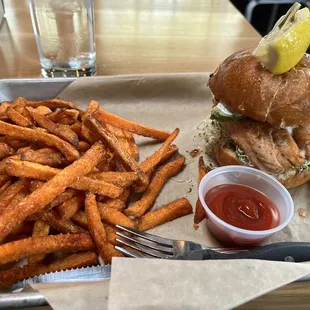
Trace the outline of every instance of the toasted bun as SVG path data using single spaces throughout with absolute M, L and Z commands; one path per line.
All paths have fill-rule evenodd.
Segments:
M 252 55 L 252 50 L 245 50 L 235 53 L 226 59 L 209 79 L 208 85 L 216 99 L 227 105 L 233 111 L 247 116 L 258 121 L 268 122 L 274 126 L 284 127 L 287 126 L 305 126 L 310 124 L 310 57 L 306 54 L 298 65 L 288 72 L 281 75 L 272 75 L 268 70 L 264 69 L 256 57 Z
M 294 188 L 307 182 L 310 180 L 310 171 L 301 171 L 294 174 L 292 174 L 286 178 L 282 179 L 279 179 L 279 180 L 286 188 L 291 189 L 289 188 Z
M 294 188 L 307 182 L 310 180 L 310 171 L 300 171 L 290 170 L 283 174 L 276 176 L 279 181 L 288 189 Z M 214 144 L 214 156 L 217 162 L 220 166 L 233 165 L 243 165 L 237 158 L 236 154 L 228 147 L 222 146 L 219 144 Z

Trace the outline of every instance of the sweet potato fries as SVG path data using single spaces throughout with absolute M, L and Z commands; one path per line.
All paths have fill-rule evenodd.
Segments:
M 44 273 L 98 264 L 98 255 L 107 264 L 111 263 L 112 257 L 123 255 L 113 247 L 117 244 L 115 225 L 119 224 L 124 226 L 146 230 L 192 213 L 192 207 L 187 199 L 180 197 L 165 206 L 151 210 L 159 193 L 169 179 L 180 172 L 185 164 L 185 157 L 177 153 L 178 147 L 172 144 L 180 132 L 177 127 L 172 133 L 151 128 L 119 117 L 107 111 L 101 110 L 98 102 L 92 100 L 85 112 L 78 109 L 74 103 L 56 99 L 40 101 L 30 101 L 24 98 L 17 98 L 12 103 L 4 102 L 0 105 L 0 181 L 0 287 L 9 287 L 20 280 Z M 163 142 L 154 153 L 139 164 L 139 147 L 135 142 L 134 133 Z M 22 266 L 14 267 L 14 263 L 27 257 L 27 262 Z
M 206 216 L 205 211 L 198 197 L 196 204 L 194 218 L 194 227 L 198 227 L 195 225 L 198 225 L 205 217 Z M 206 167 L 202 156 L 199 157 L 198 166 L 198 186 L 203 178 L 211 169 L 210 167 Z

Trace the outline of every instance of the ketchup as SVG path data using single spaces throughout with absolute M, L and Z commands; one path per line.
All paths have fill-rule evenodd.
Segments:
M 280 219 L 279 211 L 275 204 L 264 194 L 250 187 L 237 184 L 222 184 L 214 187 L 208 191 L 205 197 L 205 202 L 213 213 L 218 217 L 227 223 L 239 228 L 258 231 L 263 230 L 267 230 L 278 226 Z

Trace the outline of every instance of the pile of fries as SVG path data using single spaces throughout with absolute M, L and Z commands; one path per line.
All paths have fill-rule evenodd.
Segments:
M 14 102 L 2 102 L 0 108 L 0 287 L 9 287 L 20 280 L 44 273 L 99 264 L 98 255 L 107 264 L 111 263 L 112 256 L 123 256 L 113 247 L 117 244 L 115 224 L 119 224 L 145 231 L 166 222 L 191 213 L 192 207 L 187 199 L 183 197 L 152 211 L 156 198 L 167 181 L 182 170 L 185 164 L 185 158 L 177 153 L 178 147 L 172 144 L 180 129 L 175 129 L 172 133 L 147 127 L 121 118 L 101 109 L 98 102 L 91 100 L 86 111 L 82 111 L 73 103 L 56 99 L 41 101 L 31 101 L 18 97 Z M 145 136 L 163 142 L 153 154 L 139 164 L 139 149 L 135 142 L 133 134 Z M 25 263 L 22 267 L 16 267 L 16 262 L 26 258 Z M 136 192 L 141 196 L 137 201 L 130 201 Z

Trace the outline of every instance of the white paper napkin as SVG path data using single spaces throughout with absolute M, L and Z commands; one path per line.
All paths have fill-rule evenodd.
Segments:
M 310 264 L 304 264 L 254 260 L 188 261 L 179 261 L 152 259 L 134 259 L 114 258 L 112 265 L 112 274 L 110 282 L 109 299 L 109 305 L 108 310 L 153 310 L 157 309 L 166 310 L 180 309 L 193 310 L 202 309 L 207 310 L 230 309 L 286 284 L 296 280 L 310 273 Z

